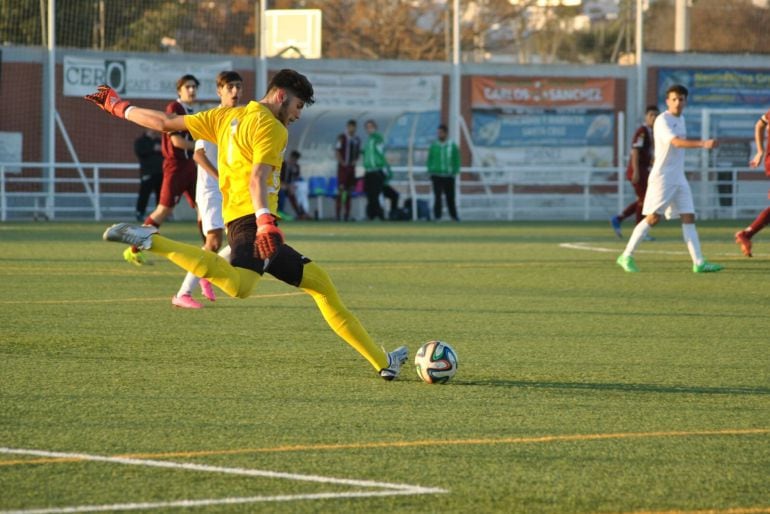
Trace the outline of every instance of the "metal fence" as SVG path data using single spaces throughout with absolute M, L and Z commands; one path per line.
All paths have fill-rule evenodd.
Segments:
M 553 167 L 530 166 L 513 168 L 462 168 L 457 183 L 457 199 L 460 218 L 467 221 L 566 220 L 602 220 L 614 215 L 634 199 L 634 192 L 625 180 L 617 181 L 625 175 L 623 169 L 590 167 L 565 169 Z M 57 163 L 52 174 L 48 163 L 0 163 L 0 221 L 133 219 L 139 182 L 136 163 Z M 699 219 L 737 219 L 750 218 L 767 205 L 767 185 L 763 171 L 744 167 L 714 167 L 688 172 Z M 391 184 L 400 194 L 401 202 L 411 202 L 412 219 L 431 219 L 433 198 L 431 183 L 426 172 L 396 166 Z M 333 219 L 336 189 L 326 177 L 305 177 L 312 187 L 307 188 L 311 213 L 322 219 Z M 365 198 L 360 194 L 355 200 L 354 217 L 363 218 Z

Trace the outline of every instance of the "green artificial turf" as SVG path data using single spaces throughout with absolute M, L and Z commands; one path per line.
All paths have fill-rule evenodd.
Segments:
M 718 274 L 694 274 L 677 224 L 661 224 L 636 255 L 640 274 L 626 274 L 613 262 L 624 246 L 605 223 L 283 223 L 288 243 L 329 271 L 345 304 L 387 350 L 406 343 L 412 357 L 422 342 L 438 338 L 454 346 L 460 361 L 458 373 L 446 386 L 420 383 L 410 362 L 397 382 L 383 382 L 366 361 L 328 329 L 310 297 L 266 275 L 248 300 L 220 297 L 200 311 L 173 309 L 170 302 L 185 273 L 156 255 L 141 269 L 122 262 L 122 246 L 100 240 L 107 223 L 0 223 L 0 512 L 34 510 L 150 508 L 154 512 L 182 512 L 179 502 L 213 500 L 189 512 L 550 512 L 770 512 L 770 353 L 767 309 L 770 279 L 770 243 L 757 236 L 754 259 L 744 258 L 730 237 L 740 223 L 698 223 L 705 255 L 727 268 Z M 162 227 L 165 236 L 197 244 L 192 223 L 174 222 Z M 55 459 L 57 452 L 134 460 Z M 38 450 L 42 455 L 20 454 L 17 450 Z

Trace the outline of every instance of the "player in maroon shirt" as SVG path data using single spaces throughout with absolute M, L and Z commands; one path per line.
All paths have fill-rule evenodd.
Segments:
M 770 133 L 767 129 L 770 118 L 770 109 L 755 123 L 755 141 L 757 149 L 756 154 L 749 163 L 750 167 L 754 168 L 758 167 L 764 158 L 765 174 L 770 178 L 770 152 L 766 153 L 766 149 L 770 146 Z M 740 231 L 735 234 L 735 242 L 740 245 L 742 253 L 747 257 L 752 257 L 752 239 L 754 235 L 765 227 L 770 221 L 770 206 L 762 211 L 752 223 L 745 229 Z M 768 196 L 770 199 L 770 192 Z
M 162 139 L 162 152 L 164 156 L 164 178 L 159 204 L 155 211 L 145 220 L 144 224 L 158 227 L 172 212 L 184 193 L 191 207 L 195 208 L 195 187 L 197 176 L 196 164 L 193 158 L 194 148 L 194 141 L 189 132 L 164 133 Z M 177 82 L 178 99 L 168 104 L 165 110 L 166 114 L 173 114 L 184 115 L 193 113 L 192 104 L 197 97 L 198 79 L 191 75 L 184 75 Z
M 335 147 L 335 151 L 338 164 L 337 176 L 338 182 L 338 192 L 336 200 L 336 219 L 340 222 L 342 209 L 344 205 L 344 221 L 350 220 L 351 200 L 352 194 L 356 184 L 355 170 L 357 161 L 360 155 L 361 147 L 361 142 L 356 133 L 357 123 L 352 119 L 347 122 L 346 132 L 339 135 Z
M 163 177 L 160 196 L 156 208 L 144 221 L 144 225 L 159 227 L 172 212 L 184 194 L 187 200 L 191 207 L 195 208 L 195 190 L 197 178 L 197 165 L 193 159 L 194 149 L 194 141 L 189 132 L 181 132 L 167 133 L 163 132 L 161 143 L 161 151 L 164 157 L 163 168 Z M 187 74 L 181 77 L 176 83 L 178 95 L 178 99 L 168 104 L 165 110 L 167 114 L 187 115 L 193 113 L 192 104 L 196 101 L 199 82 L 195 76 Z M 133 264 L 140 265 L 144 263 L 144 255 L 135 247 L 130 247 L 125 250 L 123 255 L 125 260 Z M 198 223 L 200 229 L 200 219 Z
M 631 203 L 618 215 L 611 218 L 611 225 L 618 237 L 622 239 L 621 225 L 622 221 L 635 213 L 636 225 L 643 219 L 642 209 L 647 188 L 648 178 L 652 164 L 654 153 L 654 143 L 652 128 L 654 122 L 659 113 L 657 106 L 651 105 L 646 108 L 644 124 L 637 128 L 632 140 L 631 152 L 626 172 L 626 178 L 631 182 L 637 197 L 635 201 Z

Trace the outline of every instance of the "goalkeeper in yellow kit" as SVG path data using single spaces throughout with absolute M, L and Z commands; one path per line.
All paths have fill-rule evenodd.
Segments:
M 299 119 L 303 108 L 314 102 L 312 85 L 305 76 L 293 70 L 283 69 L 273 77 L 263 98 L 239 107 L 221 107 L 191 115 L 177 115 L 133 106 L 107 86 L 100 86 L 97 92 L 84 97 L 110 114 L 150 129 L 168 132 L 187 130 L 197 139 L 207 140 L 218 146 L 219 185 L 223 195 L 223 213 L 232 254 L 229 262 L 212 252 L 162 237 L 153 226 L 134 226 L 124 223 L 111 226 L 104 233 L 104 240 L 127 243 L 164 256 L 182 268 L 210 281 L 231 296 L 245 299 L 265 272 L 310 294 L 332 330 L 365 357 L 384 379 L 391 380 L 397 377 L 408 356 L 408 349 L 402 346 L 389 353 L 377 346 L 355 316 L 343 305 L 331 280 L 323 269 L 285 243 L 282 231 L 276 225 L 277 200 L 280 187 L 280 170 L 288 139 L 288 125 Z

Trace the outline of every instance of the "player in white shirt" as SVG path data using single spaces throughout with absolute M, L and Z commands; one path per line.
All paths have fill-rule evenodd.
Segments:
M 230 250 L 228 246 L 219 251 L 225 238 L 225 227 L 222 211 L 222 195 L 218 185 L 217 156 L 217 146 L 209 141 L 197 140 L 193 157 L 197 165 L 196 202 L 205 238 L 204 249 L 212 251 L 229 260 Z M 178 292 L 172 299 L 172 305 L 183 308 L 198 309 L 204 306 L 192 297 L 192 291 L 200 284 L 204 296 L 213 302 L 216 298 L 211 284 L 204 279 L 200 279 L 193 274 L 188 272 Z M 234 107 L 238 105 L 243 87 L 243 80 L 236 71 L 220 72 L 217 77 L 217 93 L 220 98 L 220 107 Z
M 655 155 L 643 208 L 644 219 L 636 225 L 624 251 L 615 262 L 627 272 L 639 272 L 638 268 L 633 257 L 633 253 L 648 234 L 650 228 L 658 223 L 662 213 L 668 219 L 681 217 L 683 237 L 693 262 L 693 273 L 719 272 L 724 266 L 707 262 L 701 252 L 699 238 L 695 225 L 694 203 L 690 187 L 685 175 L 685 148 L 699 148 L 712 149 L 718 147 L 716 139 L 700 140 L 687 139 L 685 121 L 682 113 L 687 102 L 688 89 L 681 85 L 673 85 L 666 91 L 666 100 L 667 110 L 656 118 L 653 128 Z

